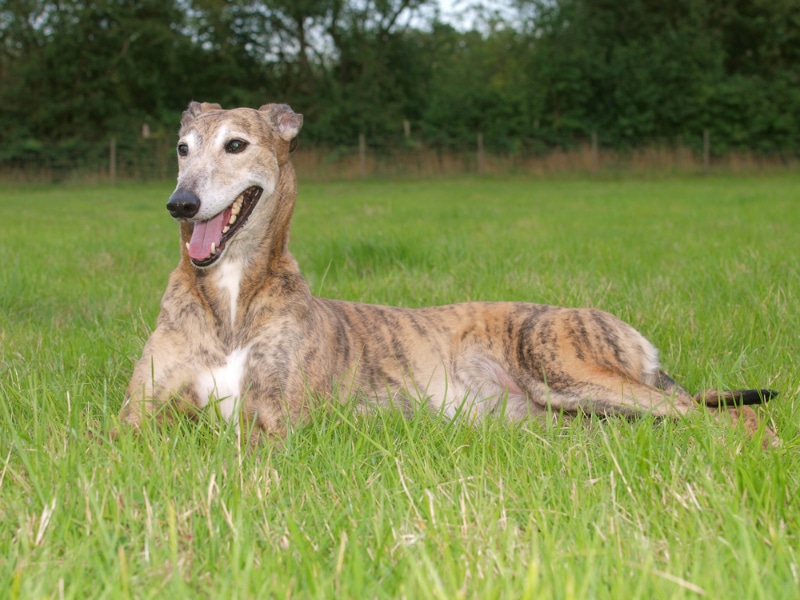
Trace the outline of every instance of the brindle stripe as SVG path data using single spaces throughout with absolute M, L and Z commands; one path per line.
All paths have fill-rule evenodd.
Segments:
M 567 332 L 575 352 L 576 357 L 585 363 L 586 358 L 584 353 L 584 349 L 588 341 L 588 338 L 585 325 L 579 312 L 576 311 L 571 314 L 572 319 L 565 319 L 565 323 L 568 327 Z
M 540 322 L 537 331 L 537 344 L 538 348 L 541 353 L 547 352 L 547 356 L 550 362 L 554 363 L 557 361 L 556 350 L 558 346 L 557 341 L 557 332 L 552 319 L 545 319 Z
M 592 309 L 591 314 L 603 334 L 602 338 L 603 346 L 608 347 L 612 350 L 617 363 L 617 368 L 624 372 L 628 370 L 629 366 L 623 352 L 617 330 L 613 326 L 608 317 L 611 315 Z
M 406 313 L 409 322 L 416 333 L 420 338 L 424 339 L 428 335 L 426 330 L 420 323 L 421 316 L 418 310 L 408 310 Z
M 333 347 L 338 351 L 326 357 L 331 366 L 336 365 L 336 370 L 344 370 L 350 361 L 351 347 L 351 340 L 350 335 L 351 327 L 348 322 L 346 312 L 341 310 L 336 310 L 337 306 L 334 301 L 314 298 L 314 306 L 318 309 L 315 320 L 307 322 L 305 334 L 309 340 L 314 339 L 314 334 L 321 330 L 329 329 L 332 336 Z
M 536 318 L 533 316 L 528 316 L 520 325 L 515 334 L 517 341 L 517 358 L 520 368 L 531 373 L 533 377 L 540 381 L 543 376 L 543 366 L 534 341 L 534 336 L 536 325 Z
M 407 369 L 410 365 L 410 361 L 407 355 L 405 346 L 402 340 L 399 336 L 400 332 L 405 329 L 400 321 L 398 311 L 390 311 L 387 315 L 388 332 L 393 355 L 398 364 L 401 369 Z

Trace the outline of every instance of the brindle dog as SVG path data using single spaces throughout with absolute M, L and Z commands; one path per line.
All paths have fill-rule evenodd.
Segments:
M 183 114 L 178 145 L 179 177 L 166 208 L 181 226 L 181 260 L 169 279 L 156 327 L 134 369 L 120 417 L 122 423 L 135 426 L 167 405 L 191 412 L 216 402 L 222 415 L 256 440 L 263 434 L 278 438 L 307 411 L 309 397 L 343 401 L 354 397 L 366 406 L 391 404 L 405 410 L 421 404 L 446 416 L 496 414 L 515 419 L 554 413 L 678 417 L 705 405 L 726 422 L 741 423 L 752 436 L 759 432 L 758 418 L 749 404 L 764 402 L 775 394 L 769 390 L 708 391 L 692 396 L 660 369 L 657 350 L 637 330 L 607 313 L 590 309 L 572 309 L 528 303 L 470 303 L 415 309 L 369 305 L 313 297 L 288 249 L 289 229 L 297 192 L 295 172 L 288 158 L 304 119 L 285 105 L 269 104 L 257 109 L 222 110 L 219 105 L 192 102 Z M 772 431 L 762 428 L 766 445 L 777 441 Z

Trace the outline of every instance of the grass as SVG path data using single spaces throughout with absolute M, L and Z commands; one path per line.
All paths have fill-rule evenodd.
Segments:
M 308 424 L 291 431 L 284 448 L 238 453 L 234 433 L 211 416 L 109 441 L 129 373 L 153 324 L 169 271 L 177 264 L 177 231 L 164 210 L 169 185 L 22 187 L 0 189 L 0 404 L 0 585 L 8 598 L 284 597 L 309 598 L 598 598 L 800 598 L 800 451 L 798 447 L 800 324 L 800 176 L 598 180 L 461 179 L 411 182 L 301 184 L 291 246 L 314 292 L 329 297 L 411 306 L 467 300 L 511 299 L 603 308 L 633 323 L 661 348 L 665 367 L 688 388 L 770 386 L 782 393 L 764 412 L 785 444 L 766 453 L 736 430 L 722 428 L 702 413 L 680 422 L 581 419 L 559 425 L 445 422 L 423 412 L 406 421 L 389 411 L 364 418 L 344 408 L 314 412 Z

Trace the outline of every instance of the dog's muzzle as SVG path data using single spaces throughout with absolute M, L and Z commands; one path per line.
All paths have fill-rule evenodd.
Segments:
M 263 187 L 251 186 L 240 193 L 230 205 L 209 219 L 203 220 L 194 219 L 199 212 L 201 201 L 194 193 L 181 189 L 176 190 L 169 199 L 167 207 L 173 218 L 180 220 L 189 220 L 193 224 L 189 241 L 184 240 L 189 259 L 195 267 L 208 267 L 219 259 L 232 237 L 244 226 L 263 192 Z

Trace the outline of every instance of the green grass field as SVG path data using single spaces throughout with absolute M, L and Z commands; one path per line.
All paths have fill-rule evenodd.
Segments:
M 660 347 L 665 368 L 688 388 L 770 386 L 782 393 L 763 413 L 785 443 L 766 453 L 736 430 L 720 427 L 704 412 L 679 422 L 579 419 L 562 425 L 443 422 L 424 412 L 407 421 L 388 411 L 361 418 L 344 408 L 314 413 L 309 423 L 290 432 L 284 448 L 238 453 L 234 433 L 211 416 L 109 441 L 128 376 L 155 321 L 166 279 L 178 258 L 177 228 L 164 210 L 169 184 L 104 187 L 25 187 L 0 189 L 0 478 L 0 591 L 9 598 L 273 597 L 278 598 L 800 598 L 800 371 L 800 175 L 603 181 L 470 179 L 301 185 L 291 246 L 313 291 L 323 296 L 404 306 L 505 299 L 602 308 L 630 322 Z

